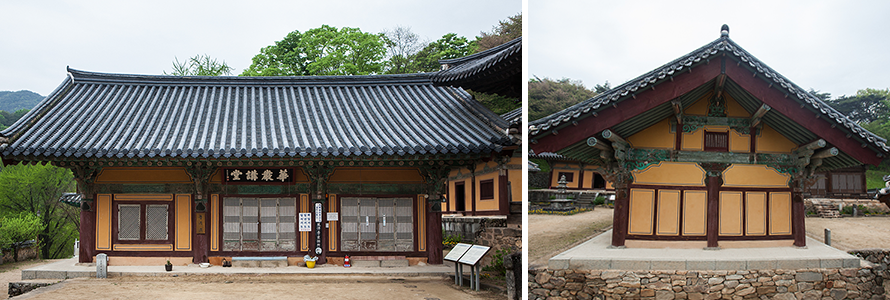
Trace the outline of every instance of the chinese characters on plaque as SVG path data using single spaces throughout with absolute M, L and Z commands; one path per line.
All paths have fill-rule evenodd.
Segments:
M 293 174 L 294 170 L 290 168 L 236 168 L 228 169 L 223 169 L 225 177 L 225 181 L 229 183 L 289 183 L 293 182 Z

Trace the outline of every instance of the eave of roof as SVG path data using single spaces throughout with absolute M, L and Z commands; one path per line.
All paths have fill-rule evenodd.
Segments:
M 433 81 L 438 85 L 458 86 L 480 92 L 494 93 L 509 97 L 521 97 L 521 82 L 522 36 L 496 47 L 471 55 L 455 59 L 439 60 L 440 64 L 447 65 L 447 69 L 432 74 Z
M 890 151 L 890 146 L 886 145 L 886 140 L 866 130 L 831 107 L 770 68 L 743 49 L 727 36 L 724 36 L 675 60 L 601 94 L 546 117 L 530 122 L 529 129 L 530 137 L 534 145 L 536 139 L 550 135 L 556 130 L 569 126 L 581 119 L 587 118 L 627 100 L 636 98 L 636 94 L 641 93 L 660 84 L 673 81 L 673 77 L 697 65 L 706 64 L 712 59 L 724 54 L 751 69 L 758 75 L 770 82 L 770 87 L 781 89 L 788 97 L 790 101 L 797 101 L 801 103 L 801 108 L 808 107 L 839 127 L 844 128 L 873 147 L 880 154 L 884 155 Z
M 57 157 L 243 157 L 260 156 L 277 157 L 446 154 L 498 152 L 512 143 L 504 131 L 510 124 L 477 102 L 462 89 L 434 86 L 428 74 L 353 76 L 259 77 L 164 76 L 96 73 L 69 69 L 69 76 L 54 92 L 16 123 L 0 133 L 0 153 L 4 156 Z

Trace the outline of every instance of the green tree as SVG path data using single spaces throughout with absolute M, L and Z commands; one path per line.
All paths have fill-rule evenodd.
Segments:
M 510 17 L 506 20 L 500 21 L 498 25 L 494 26 L 491 32 L 481 32 L 481 36 L 477 37 L 476 41 L 478 45 L 476 51 L 479 52 L 495 47 L 522 36 L 522 14 L 520 13 Z
M 282 40 L 261 49 L 259 54 L 253 57 L 251 66 L 243 71 L 242 76 L 294 76 L 317 75 L 361 75 L 378 74 L 383 71 L 386 48 L 383 34 L 366 33 L 357 28 L 344 27 L 339 29 L 328 25 L 322 25 L 322 27 L 308 30 L 303 33 L 296 31 L 291 32 Z
M 4 216 L 0 217 L 0 248 L 7 249 L 11 248 L 13 252 L 13 257 L 14 261 L 18 261 L 18 248 L 28 241 L 35 240 L 45 227 L 38 216 L 28 213 L 20 213 L 22 214 Z
M 495 94 L 484 93 L 468 90 L 474 97 L 478 101 L 484 106 L 493 112 L 499 115 L 513 110 L 520 107 L 523 104 L 519 100 Z
M 856 95 L 852 96 L 842 96 L 836 99 L 827 101 L 828 104 L 855 122 L 861 124 L 873 122 L 882 118 L 886 119 L 890 109 L 888 103 L 890 94 L 890 90 L 863 89 L 858 91 Z
M 410 27 L 398 26 L 398 27 L 384 31 L 383 35 L 387 51 L 386 70 L 386 74 L 393 74 L 416 73 L 412 65 L 417 53 L 426 46 L 419 36 L 411 31 Z
M 13 124 L 17 121 L 29 111 L 29 109 L 19 109 L 12 113 L 5 111 L 0 110 L 0 130 L 5 129 Z
M 0 212 L 7 215 L 11 214 L 16 215 L 24 213 L 38 216 L 41 222 L 45 226 L 39 234 L 41 245 L 40 253 L 41 258 L 62 258 L 71 254 L 73 241 L 78 236 L 79 218 L 79 209 L 57 201 L 63 192 L 73 192 L 76 186 L 70 170 L 55 167 L 51 165 L 37 165 L 18 164 L 5 166 L 0 173 Z
M 409 69 L 409 73 L 420 72 L 434 72 L 440 70 L 441 66 L 438 60 L 457 58 L 467 56 L 474 53 L 477 46 L 476 42 L 468 40 L 466 37 L 458 36 L 454 33 L 449 33 L 444 35 L 439 39 L 428 44 L 413 56 L 411 67 Z
M 164 75 L 185 76 L 212 76 L 231 75 L 234 69 L 226 64 L 225 61 L 220 62 L 206 54 L 204 55 L 197 55 L 190 58 L 186 61 L 180 62 L 176 57 L 173 63 L 173 69 L 170 74 L 164 71 Z
M 29 110 L 31 109 L 44 99 L 45 97 L 31 91 L 26 90 L 16 91 L 17 92 L 7 91 L 0 91 L 0 111 L 12 112 L 23 109 Z
M 597 92 L 588 89 L 579 81 L 564 78 L 556 81 L 548 78 L 537 78 L 531 79 L 528 84 L 529 120 L 534 120 L 542 118 L 597 95 Z M 607 82 L 606 87 L 609 87 Z

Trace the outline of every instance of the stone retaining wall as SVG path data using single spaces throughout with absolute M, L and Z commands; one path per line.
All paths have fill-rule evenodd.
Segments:
M 442 225 L 445 236 L 456 236 L 460 235 L 462 238 L 462 242 L 469 243 L 477 243 L 477 236 L 483 232 L 487 227 L 507 227 L 507 218 L 504 216 L 494 216 L 490 217 L 478 216 L 442 216 Z
M 529 270 L 529 299 L 708 299 L 884 299 L 888 295 L 884 287 L 884 282 L 890 279 L 882 276 L 878 270 L 867 266 L 862 268 L 838 269 L 766 270 L 726 271 L 642 271 L 594 270 Z
M 481 263 L 482 266 L 488 266 L 497 252 L 503 249 L 509 249 L 508 253 L 519 251 L 521 251 L 522 243 L 522 229 L 505 227 L 489 227 L 484 229 L 476 239 L 476 244 L 491 247 L 488 253 L 482 258 Z

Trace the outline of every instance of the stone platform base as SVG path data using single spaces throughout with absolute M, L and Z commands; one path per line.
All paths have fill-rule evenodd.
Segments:
M 714 250 L 705 250 L 701 248 L 689 249 L 647 248 L 611 248 L 611 231 L 608 231 L 578 246 L 551 258 L 548 263 L 548 269 L 618 270 L 738 270 L 793 269 L 823 268 L 827 269 L 860 268 L 860 259 L 808 237 L 806 248 L 790 247 L 734 248 Z

